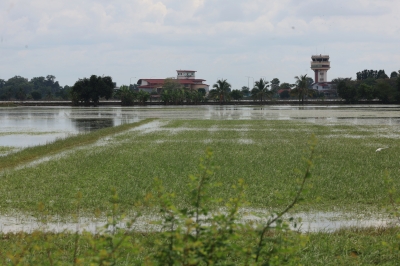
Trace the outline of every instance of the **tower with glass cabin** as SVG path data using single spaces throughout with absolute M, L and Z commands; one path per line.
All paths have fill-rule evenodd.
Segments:
M 314 72 L 315 74 L 315 83 L 322 82 L 326 82 L 328 81 L 327 76 L 327 72 L 330 68 L 330 66 L 329 55 L 314 55 L 310 58 L 312 59 L 311 64 L 311 68 Z

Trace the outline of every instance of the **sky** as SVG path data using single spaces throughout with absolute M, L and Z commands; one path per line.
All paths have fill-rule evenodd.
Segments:
M 356 77 L 356 72 L 366 69 L 384 69 L 389 76 L 392 71 L 400 71 L 400 0 L 224 0 L 29 0 L 0 0 L 0 79 L 6 80 L 17 75 L 30 79 L 39 76 L 54 75 L 61 85 L 72 85 L 80 78 L 89 77 L 93 74 L 111 76 L 118 86 L 133 83 L 142 78 L 159 78 L 176 77 L 176 69 L 197 70 L 196 78 L 204 79 L 211 86 L 219 79 L 226 79 L 235 90 L 252 84 L 254 80 L 278 78 L 282 82 L 294 83 L 294 77 L 305 74 L 314 77 L 310 68 L 311 54 L 329 54 L 332 68 L 328 71 L 328 80 L 339 77 Z

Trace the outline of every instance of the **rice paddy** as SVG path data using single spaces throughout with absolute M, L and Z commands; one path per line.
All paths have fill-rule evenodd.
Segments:
M 211 181 L 222 184 L 210 190 L 213 197 L 226 201 L 234 196 L 231 187 L 241 178 L 246 184 L 246 204 L 241 210 L 243 223 L 256 221 L 254 214 L 263 214 L 284 208 L 290 200 L 306 167 L 303 158 L 309 154 L 309 140 L 313 134 L 317 140 L 312 178 L 308 180 L 304 200 L 289 214 L 302 220 L 302 227 L 296 229 L 307 233 L 308 242 L 300 251 L 300 265 L 370 265 L 377 264 L 396 265 L 400 255 L 391 248 L 398 244 L 396 221 L 390 203 L 389 190 L 394 191 L 394 198 L 400 198 L 399 189 L 400 185 L 398 156 L 399 152 L 400 121 L 391 108 L 374 110 L 363 108 L 334 109 L 334 115 L 326 108 L 303 109 L 290 107 L 252 107 L 211 109 L 207 107 L 139 108 L 120 109 L 105 108 L 95 112 L 91 109 L 73 110 L 67 115 L 55 116 L 58 120 L 83 118 L 86 111 L 92 120 L 97 115 L 108 119 L 116 114 L 124 124 L 81 134 L 70 134 L 69 128 L 67 137 L 38 146 L 22 148 L 12 144 L 0 147 L 0 222 L 3 233 L 0 243 L 0 248 L 6 253 L 25 239 L 24 233 L 38 229 L 56 233 L 44 234 L 45 240 L 51 238 L 62 254 L 70 252 L 75 235 L 66 231 L 74 231 L 77 225 L 71 222 L 76 214 L 76 197 L 79 192 L 82 196 L 80 210 L 80 228 L 93 233 L 102 224 L 109 209 L 110 188 L 115 188 L 119 195 L 121 210 L 129 215 L 136 211 L 135 203 L 142 200 L 149 193 L 156 194 L 155 179 L 161 180 L 166 190 L 175 193 L 174 203 L 181 207 L 187 205 L 188 176 L 197 172 L 199 161 L 208 146 L 214 151 L 213 163 L 216 169 Z M 140 255 L 127 254 L 125 265 L 142 263 L 145 256 L 152 251 L 152 244 L 158 237 L 154 221 L 158 219 L 156 207 L 150 207 L 136 226 L 132 238 L 142 247 Z M 50 128 L 37 131 L 22 127 L 17 131 L 14 123 L 9 129 L 3 127 L 0 136 L 25 135 L 42 136 L 67 132 Z M 216 200 L 214 206 L 217 211 L 223 205 Z M 244 235 L 240 242 L 252 241 Z M 82 253 L 88 244 L 81 242 Z M 119 124 L 108 120 L 107 125 Z M 40 253 L 34 259 L 40 261 Z M 386 148 L 377 153 L 377 148 Z M 337 230 L 344 227 L 353 228 Z
M 69 216 L 74 213 L 73 199 L 78 191 L 83 194 L 82 209 L 87 215 L 106 205 L 109 187 L 116 188 L 122 200 L 122 208 L 128 210 L 147 193 L 153 193 L 154 178 L 160 178 L 168 191 L 185 191 L 187 184 L 188 176 L 196 171 L 199 160 L 207 146 L 214 150 L 214 162 L 219 168 L 214 177 L 214 181 L 223 185 L 213 192 L 216 197 L 226 200 L 232 197 L 230 187 L 242 178 L 247 185 L 246 198 L 249 208 L 275 209 L 286 205 L 297 185 L 296 181 L 300 176 L 295 170 L 302 171 L 305 166 L 302 159 L 307 153 L 309 138 L 314 134 L 318 140 L 313 178 L 309 182 L 309 192 L 297 211 L 344 211 L 372 213 L 383 213 L 388 205 L 387 188 L 384 177 L 398 177 L 400 170 L 396 156 L 399 151 L 398 139 L 400 134 L 398 125 L 367 125 L 319 124 L 298 120 L 230 120 L 198 119 L 192 120 L 164 118 L 142 124 L 127 131 L 122 130 L 106 137 L 96 132 L 72 137 L 42 146 L 32 147 L 3 157 L 0 168 L 5 169 L 2 174 L 2 185 L 0 189 L 0 206 L 3 213 L 15 212 L 34 213 L 39 202 L 45 203 L 51 215 Z M 177 193 L 175 200 L 177 205 L 185 205 L 184 193 Z M 95 136 L 90 142 L 80 141 L 73 144 L 76 138 Z M 374 151 L 379 147 L 390 147 L 379 153 Z M 39 160 L 48 155 L 55 155 L 54 159 Z M 55 156 L 62 151 L 69 151 L 61 157 Z M 22 165 L 39 159 L 37 164 Z M 395 179 L 394 186 L 400 185 Z

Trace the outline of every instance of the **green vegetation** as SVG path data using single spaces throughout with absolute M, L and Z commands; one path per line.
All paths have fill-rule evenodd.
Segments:
M 89 78 L 79 79 L 74 85 L 71 89 L 71 96 L 73 104 L 77 105 L 80 102 L 87 104 L 89 104 L 91 100 L 95 106 L 98 104 L 100 98 L 110 99 L 112 96 L 116 85 L 115 84 L 110 76 L 102 76 L 104 77 L 93 75 Z
M 398 128 L 394 126 L 319 125 L 296 121 L 241 120 L 159 120 L 149 119 L 141 122 L 108 128 L 58 141 L 44 146 L 29 148 L 4 157 L 0 165 L 3 171 L 0 201 L 2 212 L 32 214 L 46 223 L 46 215 L 64 217 L 106 215 L 108 219 L 100 234 L 48 233 L 43 232 L 4 234 L 0 237 L 0 263 L 15 265 L 86 265 L 179 264 L 188 265 L 201 264 L 296 265 L 394 265 L 400 258 L 398 246 L 400 233 L 398 227 L 388 228 L 347 229 L 332 233 L 323 232 L 302 234 L 288 229 L 288 222 L 280 218 L 293 206 L 298 210 L 373 210 L 393 204 L 391 212 L 398 214 L 397 204 L 399 181 L 386 176 L 399 176 L 397 157 L 398 145 L 392 140 L 398 137 Z M 149 209 L 158 213 L 163 232 L 140 232 L 132 230 L 132 224 L 143 211 Z M 265 222 L 244 224 L 237 223 L 240 206 L 262 208 L 276 216 L 266 216 Z M 10 168 L 51 155 L 56 155 L 64 151 L 70 151 L 61 157 L 26 168 Z M 309 139 L 313 133 L 319 141 L 315 148 L 315 160 L 309 157 Z M 212 146 L 214 151 L 212 160 L 209 149 L 196 174 L 192 175 L 206 146 Z M 125 228 L 118 227 L 126 217 L 130 217 Z M 315 164 L 312 170 L 313 178 L 308 179 L 312 160 Z M 380 152 L 375 152 L 377 147 L 389 147 Z M 304 165 L 302 157 L 309 158 Z M 109 189 L 114 188 L 109 198 Z
M 218 97 L 220 103 L 224 102 L 230 97 L 228 97 L 231 90 L 231 84 L 226 81 L 228 80 L 224 79 L 219 79 L 221 80 L 217 80 L 217 81 L 213 86 L 214 89 L 211 91 L 210 92 L 211 95 L 214 95 Z
M 100 229 L 99 234 L 83 233 L 46 233 L 39 231 L 31 233 L 3 234 L 0 238 L 0 260 L 3 264 L 18 265 L 134 265 L 263 265 L 394 265 L 400 258 L 398 246 L 399 229 L 395 227 L 358 229 L 344 229 L 334 233 L 325 232 L 302 234 L 289 230 L 286 222 L 280 219 L 282 215 L 300 201 L 305 182 L 310 176 L 314 142 L 311 146 L 311 156 L 306 162 L 306 167 L 294 197 L 285 209 L 268 218 L 266 222 L 257 224 L 250 223 L 244 224 L 237 223 L 239 207 L 244 203 L 245 184 L 241 181 L 231 188 L 234 196 L 227 201 L 225 213 L 215 212 L 210 206 L 213 201 L 220 201 L 211 190 L 214 186 L 221 187 L 218 183 L 213 182 L 214 170 L 211 150 L 207 150 L 205 158 L 201 160 L 198 173 L 191 176 L 189 183 L 183 194 L 188 198 L 189 206 L 181 209 L 172 203 L 176 193 L 168 193 L 159 181 L 154 199 L 151 194 L 146 195 L 141 203 L 136 203 L 136 214 L 126 224 L 125 228 L 119 227 L 125 216 L 120 210 L 121 199 L 113 188 L 110 200 L 111 207 L 107 215 L 108 223 Z M 152 201 L 159 207 L 162 231 L 142 233 L 134 231 L 132 225 L 140 215 L 143 208 L 147 208 Z M 74 204 L 78 217 L 82 201 L 82 195 L 79 191 Z M 46 214 L 44 206 L 40 204 L 40 213 Z
M 383 70 L 376 71 L 372 70 L 365 70 L 357 73 L 357 80 L 353 80 L 350 78 L 340 78 L 333 80 L 337 87 L 339 96 L 348 102 L 356 102 L 360 100 L 367 100 L 378 99 L 384 103 L 398 103 L 400 100 L 400 78 L 396 72 L 392 72 L 390 79 Z
M 308 95 L 309 95 L 309 86 L 307 83 L 307 75 L 300 75 L 300 77 L 298 76 L 295 77 L 296 83 L 296 87 L 290 92 L 293 94 L 298 95 L 299 102 L 304 103 L 304 97 Z
M 252 96 L 254 100 L 259 99 L 262 103 L 267 97 L 270 98 L 271 98 L 272 94 L 272 91 L 268 90 L 268 87 L 271 86 L 267 84 L 270 83 L 261 78 L 259 81 L 256 81 L 254 87 L 251 91 Z
M 56 99 L 67 100 L 69 97 L 69 92 L 70 88 L 67 86 L 64 87 L 60 86 L 58 81 L 55 81 L 56 77 L 52 75 L 48 75 L 45 77 L 35 77 L 30 80 L 20 76 L 16 76 L 9 79 L 7 81 L 0 79 L 0 101 L 16 99 L 17 100 L 49 100 Z
M 64 139 L 60 139 L 50 144 L 45 145 L 41 146 L 30 147 L 4 157 L 2 159 L 0 162 L 0 170 L 2 170 L 13 167 L 30 162 L 34 160 L 39 159 L 44 156 L 55 155 L 61 152 L 66 151 L 78 147 L 82 145 L 86 145 L 91 144 L 107 136 L 122 132 L 132 128 L 149 122 L 154 119 L 146 119 L 140 122 L 131 124 L 125 124 L 115 127 L 101 129 L 91 133 L 86 134 L 82 134 L 74 136 Z
M 390 247 L 398 245 L 399 241 L 398 236 L 400 232 L 398 228 L 368 228 L 366 229 L 347 229 L 332 233 L 310 233 L 303 237 L 309 241 L 304 241 L 301 246 L 295 246 L 289 257 L 292 261 L 280 264 L 287 265 L 385 265 L 395 265 L 400 259 L 399 251 Z M 17 265 L 8 262 L 10 257 L 15 261 L 23 255 L 24 261 L 19 265 L 49 265 L 49 251 L 54 265 L 73 265 L 74 251 L 74 244 L 76 240 L 76 235 L 71 233 L 55 234 L 49 233 L 45 234 L 37 232 L 33 234 L 22 233 L 14 234 L 5 234 L 0 237 L 0 264 L 5 265 Z M 161 240 L 160 234 L 155 232 L 149 233 L 132 232 L 127 234 L 123 248 L 118 249 L 116 265 L 153 265 L 146 260 L 155 250 L 154 243 Z M 97 243 L 104 243 L 104 236 L 86 234 L 78 238 L 78 248 L 76 256 L 81 259 L 75 265 L 88 265 L 90 260 L 95 265 L 99 265 L 98 261 L 100 250 L 92 244 Z M 245 232 L 239 232 L 235 245 L 249 246 L 256 241 Z M 288 242 L 291 236 L 296 236 L 296 233 L 279 233 L 270 235 L 271 240 L 281 240 L 285 238 Z M 237 265 L 244 264 L 246 258 L 230 256 Z M 33 244 L 29 249 L 25 250 L 28 241 Z
M 15 148 L 16 147 L 1 146 L 0 147 L 0 155 L 6 153 L 13 151 Z
M 0 189 L 0 202 L 2 211 L 10 211 L 35 212 L 38 202 L 53 203 L 48 207 L 51 214 L 71 215 L 74 211 L 70 201 L 78 190 L 83 194 L 82 211 L 91 214 L 100 206 L 105 206 L 108 189 L 114 185 L 122 198 L 121 209 L 131 209 L 134 202 L 153 190 L 155 177 L 161 179 L 168 192 L 181 191 L 187 184 L 186 178 L 196 166 L 197 160 L 208 145 L 214 148 L 214 163 L 223 169 L 214 181 L 222 183 L 222 187 L 212 189 L 215 195 L 225 200 L 231 197 L 230 187 L 242 177 L 247 185 L 247 200 L 250 207 L 269 207 L 273 208 L 285 206 L 296 186 L 296 176 L 294 169 L 304 170 L 300 162 L 309 137 L 313 132 L 319 141 L 316 151 L 317 158 L 314 172 L 317 177 L 310 182 L 313 191 L 299 207 L 304 210 L 348 210 L 353 211 L 376 210 L 387 204 L 387 194 L 382 174 L 386 171 L 392 176 L 400 176 L 397 159 L 399 145 L 392 139 L 398 136 L 397 128 L 390 126 L 357 126 L 335 125 L 325 126 L 296 121 L 180 120 L 165 121 L 161 120 L 148 125 L 150 129 L 144 134 L 140 131 L 122 132 L 132 125 L 124 125 L 58 141 L 52 144 L 26 149 L 4 157 L 0 162 L 0 170 L 68 150 L 72 151 L 64 156 L 32 167 L 5 171 Z M 82 147 L 74 150 L 71 149 L 97 140 L 117 131 L 122 133 L 107 140 L 103 145 Z M 187 204 L 182 194 L 178 194 L 173 202 L 179 206 Z M 379 147 L 391 147 L 379 153 L 374 151 Z M 400 184 L 398 179 L 394 184 L 397 188 Z

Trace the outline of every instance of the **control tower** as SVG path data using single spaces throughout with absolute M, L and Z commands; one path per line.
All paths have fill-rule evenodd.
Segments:
M 320 82 L 326 82 L 328 81 L 327 76 L 327 72 L 330 68 L 330 66 L 329 55 L 314 55 L 310 58 L 312 59 L 311 64 L 311 68 L 315 73 L 315 83 Z

